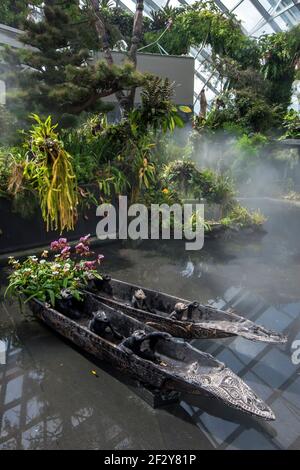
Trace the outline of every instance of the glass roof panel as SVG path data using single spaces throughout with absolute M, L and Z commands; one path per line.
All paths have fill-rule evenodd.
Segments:
M 231 10 L 236 7 L 239 2 L 240 4 L 240 0 L 222 0 L 222 3 L 229 9 L 227 10 Z
M 299 0 L 215 0 L 216 5 L 223 11 L 232 11 L 242 23 L 244 32 L 254 37 L 258 37 L 264 34 L 271 34 L 278 31 L 287 29 L 300 22 L 300 4 Z M 192 48 L 189 54 L 196 58 L 195 63 L 195 111 L 199 110 L 199 103 L 198 96 L 205 82 L 211 73 L 208 68 L 210 51 L 206 48 L 200 52 L 195 48 Z M 183 4 L 193 4 L 195 0 L 145 0 L 145 15 L 149 16 L 151 10 L 162 8 L 167 5 L 173 7 L 177 7 Z M 206 90 L 206 94 L 208 102 L 212 100 L 221 89 L 221 85 L 216 75 L 210 80 L 209 85 Z M 120 3 L 128 7 L 131 11 L 135 11 L 135 0 L 120 0 Z
M 242 21 L 242 24 L 247 31 L 251 30 L 258 22 L 261 18 L 261 15 L 254 5 L 252 4 L 251 0 L 245 0 L 234 10 L 234 14 L 236 14 L 238 18 Z

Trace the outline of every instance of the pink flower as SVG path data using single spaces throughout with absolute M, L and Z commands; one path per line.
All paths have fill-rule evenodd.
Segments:
M 63 250 L 67 245 L 67 239 L 65 238 L 59 238 L 61 239 L 52 242 L 50 246 L 52 251 L 56 251 Z
M 87 270 L 92 270 L 96 269 L 97 261 L 86 261 L 84 264 L 84 269 Z
M 80 238 L 80 243 L 84 244 L 85 245 L 89 244 L 89 241 L 91 240 L 89 240 L 91 236 L 90 234 L 89 234 L 85 236 Z
M 59 247 L 58 241 L 53 241 L 50 246 L 51 250 L 54 251 L 58 251 Z
M 71 248 L 70 246 L 66 246 L 62 249 L 61 254 L 62 258 L 64 258 L 64 259 L 69 257 L 70 255 Z
M 75 249 L 76 253 L 82 256 L 90 253 L 90 250 L 88 246 L 81 242 L 75 246 Z

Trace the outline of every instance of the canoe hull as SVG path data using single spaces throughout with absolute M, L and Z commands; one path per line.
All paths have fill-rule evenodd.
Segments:
M 142 358 L 134 354 L 129 354 L 117 345 L 95 334 L 86 327 L 42 303 L 36 300 L 32 300 L 29 305 L 34 315 L 52 329 L 70 341 L 84 351 L 110 364 L 117 369 L 138 380 L 144 385 L 163 392 L 171 390 L 212 397 L 221 401 L 227 405 L 254 416 L 267 420 L 274 420 L 275 416 L 270 408 L 250 389 L 248 385 L 222 363 L 216 360 L 210 355 L 196 349 L 187 343 L 174 339 L 165 346 L 163 342 L 161 353 L 163 355 L 166 346 L 170 354 L 170 367 L 166 368 L 162 365 Z M 91 294 L 85 294 L 85 310 L 91 312 L 97 311 L 101 308 L 121 323 L 130 325 L 131 331 L 142 328 L 147 332 L 154 332 L 153 328 L 145 325 L 121 312 L 111 309 L 100 302 Z M 177 358 L 172 369 L 172 355 Z M 182 366 L 175 366 L 180 359 Z
M 129 357 L 114 345 L 104 340 L 87 329 L 53 309 L 33 299 L 30 303 L 30 307 L 35 316 L 49 327 L 74 344 L 84 351 L 94 356 L 98 359 L 111 364 L 119 370 L 139 380 L 156 388 L 161 389 L 166 379 L 164 375 L 150 367 L 146 361 L 139 361 L 134 355 Z
M 119 309 L 131 317 L 136 318 L 143 323 L 161 331 L 170 333 L 172 336 L 189 340 L 194 339 L 203 339 L 224 338 L 234 336 L 234 334 L 212 328 L 202 327 L 194 323 L 186 321 L 187 322 L 178 321 L 174 320 L 135 308 L 104 296 L 99 293 L 93 292 L 93 294 L 103 302 L 110 306 L 110 307 Z
M 187 339 L 205 339 L 224 338 L 236 336 L 240 336 L 249 340 L 266 342 L 267 343 L 284 343 L 288 340 L 285 336 L 269 330 L 246 319 L 234 313 L 231 313 L 217 309 L 209 305 L 199 305 L 198 309 L 200 321 L 178 320 L 169 318 L 168 315 L 174 310 L 174 306 L 179 302 L 188 304 L 189 301 L 139 286 L 127 283 L 123 281 L 112 279 L 107 286 L 99 281 L 92 282 L 89 286 L 88 290 L 100 300 L 110 306 L 118 309 L 130 316 L 161 331 L 169 332 L 172 336 Z M 151 310 L 147 310 L 133 307 L 130 302 L 133 294 L 137 289 L 142 289 L 145 293 Z M 112 293 L 109 293 L 107 289 L 111 289 Z M 152 314 L 151 309 L 157 311 Z

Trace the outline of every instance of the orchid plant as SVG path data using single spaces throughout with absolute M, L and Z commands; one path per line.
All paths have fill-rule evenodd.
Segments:
M 62 291 L 67 290 L 77 300 L 81 300 L 81 290 L 91 279 L 101 279 L 101 275 L 98 273 L 97 268 L 103 259 L 103 255 L 99 255 L 95 258 L 95 253 L 90 250 L 90 234 L 81 238 L 78 244 L 73 248 L 64 237 L 51 243 L 50 251 L 44 251 L 39 258 L 36 256 L 30 256 L 25 260 L 21 262 L 13 257 L 9 257 L 9 264 L 13 270 L 9 277 L 9 285 L 5 294 L 13 297 L 24 298 L 26 303 L 34 298 L 55 306 L 56 299 L 62 299 Z M 90 257 L 94 258 L 90 261 Z

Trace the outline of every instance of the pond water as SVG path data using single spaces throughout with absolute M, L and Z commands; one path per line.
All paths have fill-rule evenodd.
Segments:
M 245 449 L 300 449 L 300 367 L 292 362 L 293 342 L 300 339 L 300 207 L 286 202 L 253 199 L 246 204 L 260 208 L 268 217 L 265 235 L 244 239 L 208 241 L 200 252 L 186 252 L 182 244 L 167 243 L 115 244 L 107 245 L 100 250 L 105 256 L 104 269 L 117 278 L 130 281 L 190 299 L 212 304 L 225 309 L 231 308 L 250 319 L 288 335 L 288 344 L 272 346 L 236 338 L 220 340 L 196 340 L 193 345 L 212 354 L 225 363 L 242 378 L 271 406 L 277 418 L 275 422 L 264 422 L 223 406 L 220 402 L 199 397 L 183 397 L 180 403 L 156 410 L 149 407 L 120 374 L 82 354 L 41 324 L 19 316 L 18 305 L 2 302 L 0 308 L 0 449 Z

